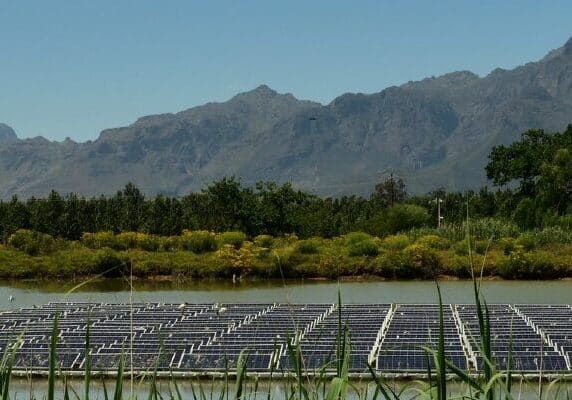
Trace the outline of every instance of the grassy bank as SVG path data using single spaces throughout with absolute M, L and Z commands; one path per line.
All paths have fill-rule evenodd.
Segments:
M 484 266 L 483 276 L 496 276 L 508 279 L 551 279 L 572 277 L 572 232 L 558 228 L 522 232 L 513 226 L 493 220 L 480 220 L 471 225 L 471 243 L 466 240 L 466 226 L 447 226 L 441 229 L 421 229 L 383 237 L 374 237 L 362 232 L 354 232 L 334 238 L 313 238 L 301 240 L 294 235 L 276 237 L 262 235 L 251 238 L 240 232 L 215 233 L 204 231 L 185 231 L 182 235 L 169 237 L 130 232 L 115 234 L 108 232 L 84 233 L 80 241 L 68 241 L 32 231 L 21 230 L 12 235 L 6 244 L 0 246 L 0 278 L 78 278 L 100 274 L 109 277 L 117 277 L 131 271 L 137 277 L 175 276 L 192 279 L 213 278 L 229 279 L 266 278 L 328 278 L 370 276 L 392 279 L 428 279 L 441 275 L 469 278 L 471 262 Z

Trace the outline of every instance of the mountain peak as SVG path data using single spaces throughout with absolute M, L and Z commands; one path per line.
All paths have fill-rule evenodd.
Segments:
M 541 61 L 545 61 L 544 62 L 553 60 L 558 58 L 564 55 L 568 55 L 568 56 L 572 55 L 572 37 L 570 37 L 564 44 L 564 45 L 556 49 L 550 51 Z
M 14 130 L 9 126 L 3 123 L 0 123 L 0 143 L 5 143 L 15 141 L 18 139 L 16 134 Z
M 268 99 L 279 95 L 280 94 L 268 86 L 263 84 L 254 89 L 246 92 L 240 93 L 234 97 L 237 98 L 261 98 Z
M 265 84 L 263 84 L 250 91 L 240 93 L 233 97 L 230 101 L 231 104 L 236 103 L 245 103 L 254 106 L 259 107 L 263 105 L 273 104 L 279 107 L 290 106 L 298 104 L 309 104 L 314 102 L 301 101 L 297 99 L 290 93 L 279 93 Z
M 564 53 L 568 54 L 572 54 L 572 37 L 570 37 L 564 45 L 563 47 Z
M 277 92 L 265 84 L 262 84 L 260 85 L 252 91 L 252 92 L 265 95 L 274 95 L 278 94 Z

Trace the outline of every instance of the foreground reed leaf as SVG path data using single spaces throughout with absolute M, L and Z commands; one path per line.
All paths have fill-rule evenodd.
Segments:
M 123 385 L 124 363 L 124 355 L 123 351 L 120 355 L 119 360 L 117 371 L 116 381 L 114 395 L 114 400 L 122 400 L 123 394 Z
M 49 364 L 48 383 L 48 387 L 47 400 L 54 400 L 55 396 L 55 390 L 56 368 L 56 350 L 58 333 L 58 314 L 59 313 L 55 312 L 53 325 L 51 338 L 49 350 Z
M 444 335 L 444 318 L 442 296 L 440 287 L 437 281 L 438 304 L 439 306 L 439 327 L 438 348 L 436 364 L 438 376 L 438 396 L 439 400 L 445 400 L 447 396 L 446 368 L 445 358 Z
M 246 350 L 242 350 L 239 355 L 237 362 L 237 365 L 235 395 L 234 399 L 237 400 L 243 399 L 242 398 L 244 386 L 244 382 L 246 378 L 246 371 L 247 369 L 246 362 L 248 354 L 247 354 Z

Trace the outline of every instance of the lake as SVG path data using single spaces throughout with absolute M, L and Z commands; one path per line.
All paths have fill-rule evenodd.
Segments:
M 268 281 L 234 283 L 222 281 L 185 282 L 173 281 L 148 281 L 138 280 L 134 282 L 133 302 L 164 302 L 168 303 L 195 302 L 207 303 L 244 302 L 337 302 L 338 289 L 344 303 L 437 303 L 437 292 L 435 283 L 431 281 L 366 281 L 352 282 L 310 281 Z M 27 281 L 2 282 L 0 288 L 0 309 L 5 310 L 57 301 L 83 301 L 116 303 L 129 302 L 130 293 L 128 281 L 119 279 L 89 282 L 68 294 L 79 282 Z M 482 282 L 484 298 L 490 303 L 528 303 L 553 304 L 572 303 L 572 280 L 542 281 L 514 281 L 492 280 Z M 440 281 L 443 297 L 445 303 L 473 303 L 473 290 L 471 281 Z

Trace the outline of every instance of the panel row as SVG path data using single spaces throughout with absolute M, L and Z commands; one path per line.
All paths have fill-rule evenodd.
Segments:
M 45 305 L 0 313 L 0 350 L 6 354 L 14 354 L 14 370 L 41 371 L 48 368 L 48 356 L 55 320 L 57 315 L 56 351 L 58 367 L 62 370 L 83 370 L 88 353 L 93 372 L 114 372 L 122 359 L 125 367 L 138 370 L 210 372 L 234 369 L 241 358 L 249 370 L 261 372 L 291 371 L 299 367 L 308 372 L 334 371 L 346 362 L 351 373 L 367 373 L 370 366 L 381 372 L 419 374 L 435 368 L 434 356 L 441 330 L 444 336 L 445 357 L 458 368 L 479 373 L 490 362 L 499 369 L 525 373 L 570 373 L 572 352 L 572 308 L 568 305 L 518 305 L 498 304 L 489 306 L 491 356 L 484 355 L 476 309 L 474 305 L 445 305 L 442 310 L 442 326 L 438 305 L 402 304 L 354 304 L 338 307 L 334 304 L 165 304 L 157 303 L 119 304 L 85 303 L 51 303 Z

